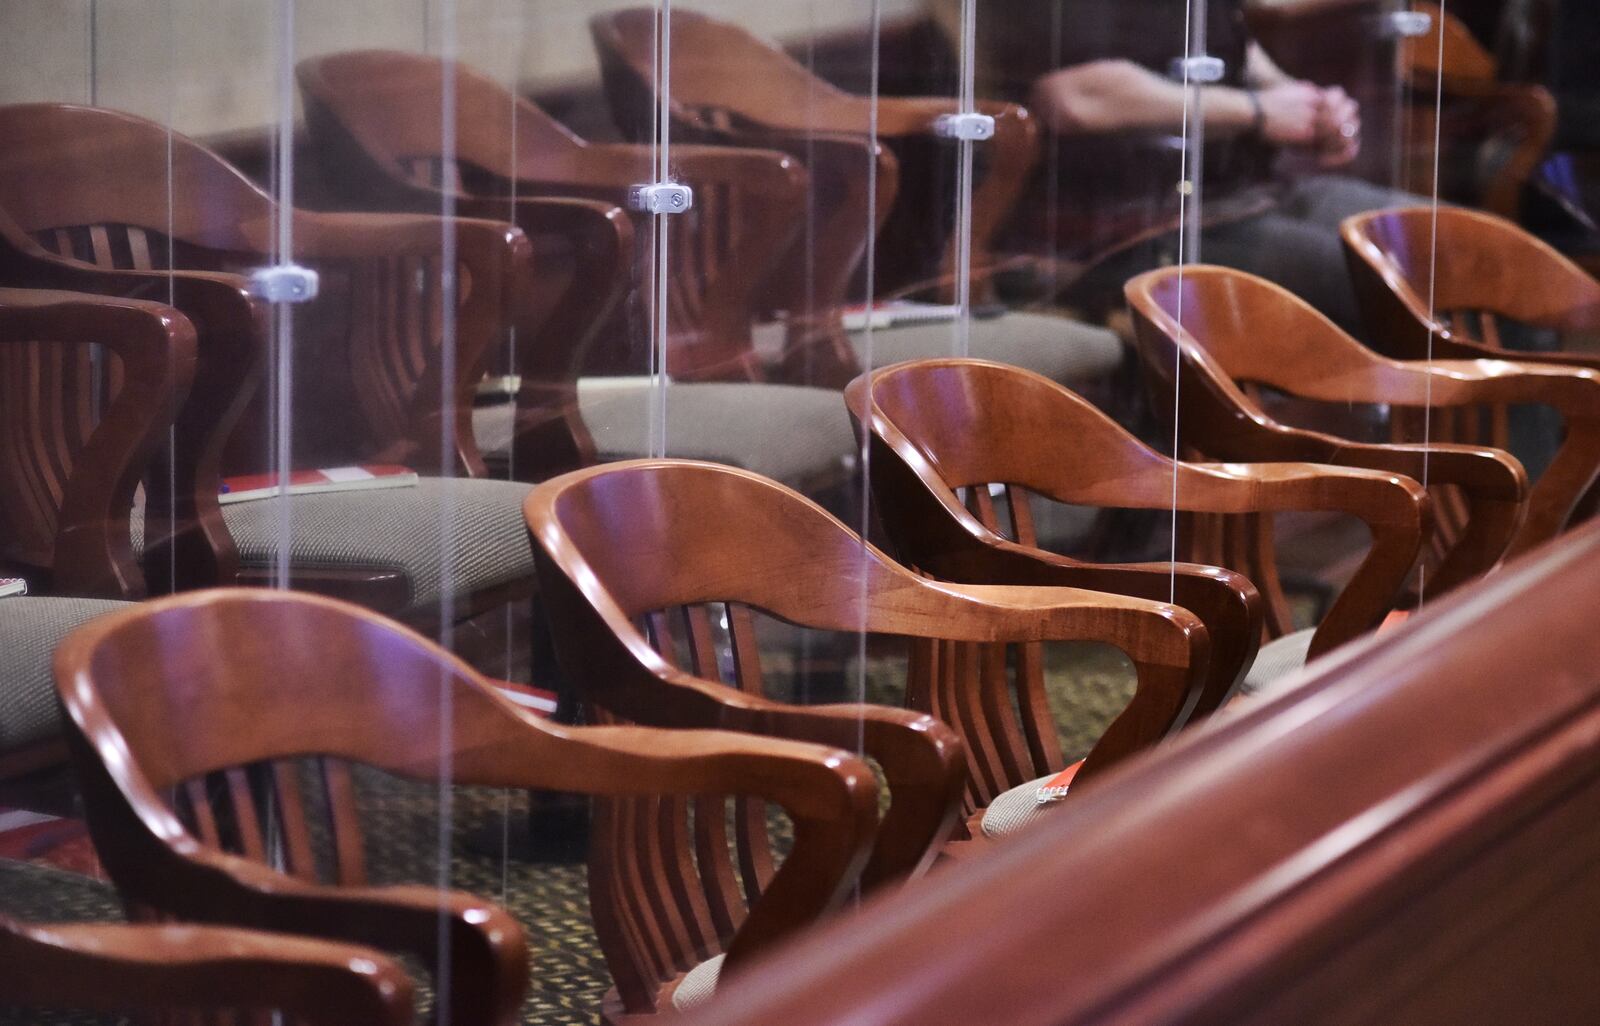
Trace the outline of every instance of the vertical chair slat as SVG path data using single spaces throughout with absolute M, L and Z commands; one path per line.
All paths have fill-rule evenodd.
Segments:
M 698 879 L 688 822 L 692 803 L 691 799 L 680 797 L 662 798 L 658 812 L 658 829 L 667 869 L 666 878 L 688 941 L 687 953 L 697 963 L 720 949 L 720 938 L 713 925 L 703 888 L 695 885 Z
M 746 910 L 730 855 L 730 841 L 727 831 L 727 799 L 722 795 L 696 797 L 694 804 L 694 837 L 696 858 L 714 928 L 720 937 L 730 937 L 744 917 Z
M 247 857 L 262 862 L 268 861 L 262 831 L 262 821 L 258 813 L 247 773 L 243 768 L 235 767 L 222 771 L 232 810 L 236 833 L 241 853 Z
M 754 694 L 765 694 L 759 647 L 754 618 L 748 607 L 737 603 L 727 603 L 725 607 L 729 622 L 730 641 L 734 658 L 735 682 L 742 691 Z
M 754 798 L 741 797 L 734 799 L 735 829 L 740 872 L 747 901 L 753 905 L 769 884 L 776 870 L 771 848 L 767 820 L 767 802 Z
M 1015 662 L 1016 693 L 1022 728 L 1033 765 L 1031 776 L 1041 775 L 1063 765 L 1064 760 L 1058 732 L 1045 687 L 1043 665 L 1043 646 L 1036 641 L 1012 646 Z
M 181 784 L 181 792 L 186 800 L 191 814 L 193 827 L 204 843 L 215 848 L 221 848 L 222 843 L 213 809 L 207 791 L 205 779 L 191 779 Z
M 288 860 L 287 871 L 298 878 L 315 882 L 318 878 L 317 866 L 313 853 L 297 767 L 293 763 L 278 759 L 271 764 L 272 787 Z
M 359 819 L 356 792 L 349 765 L 341 759 L 323 758 L 320 763 L 327 800 L 327 810 L 334 852 L 337 882 L 343 885 L 360 886 L 367 882 L 363 835 Z

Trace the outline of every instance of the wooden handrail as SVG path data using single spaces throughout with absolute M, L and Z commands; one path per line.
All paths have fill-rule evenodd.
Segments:
M 692 1023 L 872 1023 L 1327 1022 L 1596 1021 L 1600 991 L 1582 981 L 1600 933 L 1600 636 L 1592 624 L 1600 589 L 1600 525 L 1590 525 L 1431 607 L 1399 631 L 1348 646 L 1306 670 L 1303 685 L 1261 706 L 1201 728 L 1108 774 L 1095 789 L 989 857 L 955 866 L 919 888 L 885 898 L 760 965 L 718 995 Z

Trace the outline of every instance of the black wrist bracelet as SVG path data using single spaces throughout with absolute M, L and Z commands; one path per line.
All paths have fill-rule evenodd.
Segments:
M 1244 91 L 1251 105 L 1253 114 L 1250 132 L 1258 137 L 1264 135 L 1266 124 L 1266 113 L 1258 91 L 1252 88 Z

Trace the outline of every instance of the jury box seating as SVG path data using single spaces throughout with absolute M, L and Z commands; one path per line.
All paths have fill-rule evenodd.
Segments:
M 812 711 L 772 704 L 767 736 L 706 730 L 653 730 L 630 725 L 561 726 L 518 708 L 466 664 L 394 621 L 333 598 L 261 589 L 222 589 L 152 600 L 76 630 L 56 652 L 55 671 L 95 849 L 126 904 L 179 920 L 324 937 L 410 953 L 431 971 L 448 963 L 448 988 L 438 998 L 452 1023 L 496 1026 L 516 1020 L 528 979 L 527 951 L 520 924 L 490 900 L 433 886 L 370 885 L 366 839 L 358 803 L 376 773 L 449 784 L 581 792 L 596 797 L 590 864 L 591 911 L 616 989 L 607 1001 L 607 1017 L 643 1015 L 668 1007 L 678 986 L 730 974 L 845 900 L 870 862 L 884 885 L 919 870 L 928 857 L 906 843 L 930 844 L 954 818 L 962 765 L 960 746 L 948 729 L 924 716 L 839 707 L 835 714 L 895 728 L 903 762 L 922 770 L 920 798 L 893 814 L 898 849 L 878 856 L 878 785 L 866 762 L 836 747 L 803 741 Z M 726 826 L 729 802 L 745 810 L 780 807 L 793 824 L 793 846 L 774 852 L 764 817 L 736 871 Z
M 562 668 L 590 713 L 655 726 L 716 725 L 764 733 L 785 721 L 769 708 L 757 625 L 767 617 L 821 632 L 859 634 L 903 644 L 888 658 L 904 671 L 906 706 L 949 722 L 966 745 L 965 825 L 945 849 L 950 855 L 966 855 L 1022 826 L 1024 817 L 989 817 L 1003 794 L 1033 806 L 1038 777 L 1065 769 L 1034 642 L 1093 640 L 1123 651 L 1138 671 L 1135 694 L 1091 748 L 1072 787 L 1089 784 L 1121 760 L 1156 743 L 1188 720 L 1212 676 L 1207 627 L 1196 614 L 1167 602 L 1030 581 L 974 584 L 937 582 L 903 567 L 813 502 L 781 485 L 737 469 L 692 461 L 648 460 L 605 465 L 564 475 L 537 486 L 524 506 Z M 882 765 L 894 797 L 888 817 L 911 812 L 942 792 L 943 771 L 888 729 L 904 711 L 869 705 L 827 719 Z M 884 822 L 884 837 L 913 859 L 924 849 L 924 836 Z M 719 660 L 713 631 L 724 622 L 734 658 Z
M 539 246 L 556 247 L 527 288 L 541 302 L 502 369 L 520 374 L 528 385 L 513 403 L 485 403 L 473 412 L 474 428 L 489 458 L 532 481 L 558 468 L 531 447 L 548 444 L 549 434 L 528 429 L 558 416 L 581 435 L 576 458 L 613 460 L 650 454 L 651 385 L 606 380 L 642 376 L 654 365 L 650 277 L 658 270 L 669 277 L 664 311 L 666 441 L 674 453 L 747 467 L 813 493 L 841 487 L 853 468 L 854 446 L 836 413 L 837 395 L 805 380 L 772 380 L 752 335 L 756 320 L 772 313 L 765 297 L 778 263 L 803 234 L 808 171 L 797 157 L 772 150 L 675 144 L 671 151 L 674 177 L 694 190 L 693 207 L 671 220 L 667 268 L 655 268 L 653 217 L 630 208 L 632 188 L 653 178 L 656 153 L 649 145 L 594 143 L 578 137 L 538 107 L 476 69 L 423 54 L 372 50 L 332 54 L 303 61 L 297 69 L 312 139 L 336 192 L 347 203 L 394 210 L 437 211 L 448 201 L 459 213 L 515 221 Z M 456 99 L 454 149 L 445 153 L 442 114 L 447 83 Z
M 285 209 L 206 148 L 151 121 L 102 109 L 59 104 L 0 107 L 6 155 L 0 169 L 0 278 L 7 283 L 173 302 L 195 331 L 193 383 L 130 527 L 152 589 L 271 581 L 285 562 L 294 585 L 338 594 L 425 623 L 444 608 L 462 617 L 530 594 L 532 569 L 516 512 L 526 486 L 487 479 L 470 430 L 471 398 L 484 351 L 510 325 L 528 242 L 514 227 L 466 219 L 449 221 L 458 274 L 442 275 L 443 220 L 419 215 L 327 215 Z M 423 475 L 417 486 L 378 493 L 339 493 L 218 505 L 222 476 L 283 470 L 272 410 L 259 387 L 273 342 L 270 311 L 244 277 L 272 260 L 276 225 L 291 218 L 296 259 L 321 272 L 322 295 L 292 313 L 295 358 L 275 364 L 283 395 L 291 395 L 294 469 L 369 463 L 405 464 Z M 441 347 L 441 303 L 455 302 L 453 352 Z M 286 518 L 290 551 L 279 553 Z
M 940 134 L 940 118 L 962 110 L 952 97 L 861 96 L 833 86 L 772 43 L 734 23 L 692 10 L 674 9 L 671 34 L 672 94 L 666 107 L 678 139 L 783 149 L 807 160 L 822 213 L 810 254 L 797 249 L 777 284 L 776 305 L 806 312 L 812 323 L 806 373 L 839 389 L 864 368 L 916 357 L 955 355 L 960 344 L 957 326 L 947 321 L 892 324 L 874 331 L 852 330 L 841 345 L 837 308 L 845 303 L 918 296 L 946 302 L 957 296 L 963 249 L 969 242 L 971 294 L 982 305 L 995 299 L 993 239 L 1011 217 L 1038 156 L 1038 129 L 1026 108 L 979 100 L 978 110 L 995 118 L 994 136 L 975 146 L 977 177 L 970 201 L 970 239 L 963 238 L 957 213 L 955 143 Z M 1023 366 L 1080 386 L 1103 379 L 1118 367 L 1123 349 L 1114 333 L 1050 312 L 1022 310 L 972 319 L 967 342 L 973 354 Z M 597 14 L 591 23 L 613 119 L 629 138 L 647 139 L 659 102 L 654 90 L 658 12 L 636 7 Z M 871 298 L 853 281 L 869 239 L 876 234 Z M 816 350 L 831 339 L 832 367 Z M 878 164 L 871 191 L 866 166 L 869 158 Z
M 1377 626 L 1390 612 L 1412 570 L 1430 522 L 1430 506 L 1421 484 L 1400 474 L 1303 462 L 1217 464 L 1174 460 L 1148 447 L 1076 394 L 1036 374 L 983 360 L 917 360 L 856 379 L 848 392 L 852 413 L 873 442 L 875 476 L 873 483 L 885 527 L 907 563 L 941 579 L 970 583 L 1072 584 L 1144 596 L 1170 596 L 1204 619 L 1211 639 L 1211 665 L 1195 710 L 1201 716 L 1217 710 L 1241 684 L 1248 692 L 1265 688 L 1303 663 Z M 1052 501 L 1100 507 L 1162 509 L 1256 520 L 1273 513 L 1318 511 L 1356 516 L 1368 525 L 1373 544 L 1318 626 L 1258 648 L 1262 625 L 1259 592 L 1277 587 L 1272 563 L 1233 565 L 1226 551 L 1217 562 L 1233 573 L 1191 564 L 1094 565 L 1040 549 L 1033 524 L 1035 504 Z
M 1600 1016 L 1600 994 L 1588 978 L 1600 933 L 1600 820 L 1600 635 L 1593 629 L 1600 527 L 1591 523 L 1428 607 L 1399 630 L 1344 647 L 1301 676 L 1300 686 L 1126 764 L 1033 831 L 981 861 L 952 867 L 934 887 L 884 897 L 850 919 L 820 929 L 715 997 L 685 1022 L 700 1026 L 824 1024 L 860 1019 L 890 1026 L 932 1023 L 1332 1023 L 1589 1022 Z

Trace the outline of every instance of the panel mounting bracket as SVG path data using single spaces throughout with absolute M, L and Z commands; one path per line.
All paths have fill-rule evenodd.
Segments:
M 1227 71 L 1227 64 L 1223 59 L 1209 55 L 1196 55 L 1172 60 L 1169 71 L 1169 77 L 1177 81 L 1197 85 L 1215 84 L 1223 79 Z
M 680 183 L 665 182 L 631 187 L 629 195 L 629 205 L 633 210 L 654 214 L 680 214 L 692 209 L 694 197 L 692 187 Z
M 316 271 L 293 263 L 256 269 L 249 277 L 251 294 L 270 303 L 304 303 L 315 299 L 319 292 L 320 279 Z
M 995 120 L 993 116 L 975 112 L 954 113 L 937 116 L 934 125 L 935 134 L 941 137 L 963 141 L 985 141 L 993 138 L 995 131 Z
M 1397 11 L 1385 15 L 1381 21 L 1383 35 L 1389 38 L 1402 39 L 1419 38 L 1427 35 L 1433 27 L 1433 19 L 1430 13 L 1419 11 Z

